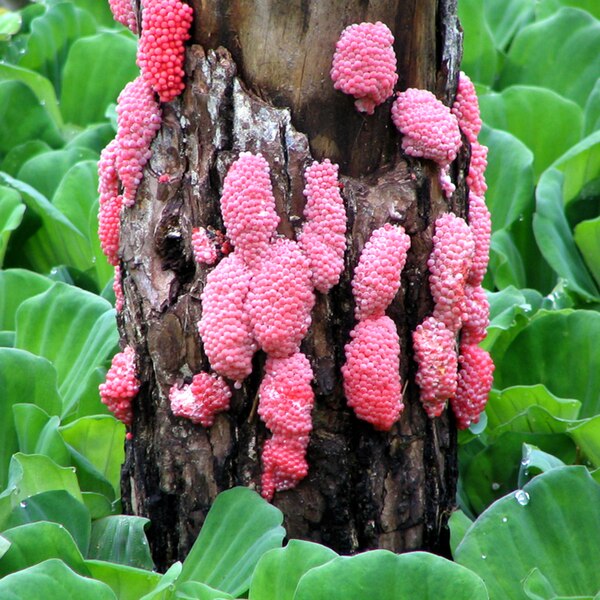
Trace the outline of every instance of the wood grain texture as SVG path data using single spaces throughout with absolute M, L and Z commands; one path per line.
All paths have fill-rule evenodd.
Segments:
M 207 268 L 192 262 L 191 230 L 198 225 L 222 228 L 218 200 L 226 170 L 241 151 L 262 152 L 270 164 L 278 211 L 283 219 L 278 233 L 293 239 L 300 227 L 303 205 L 303 171 L 313 158 L 329 157 L 340 163 L 349 223 L 345 274 L 328 296 L 318 295 L 311 328 L 302 346 L 315 371 L 314 429 L 308 451 L 310 474 L 296 489 L 275 495 L 274 503 L 284 511 L 288 536 L 319 541 L 345 554 L 377 547 L 400 551 L 424 549 L 448 553 L 446 522 L 456 491 L 456 432 L 450 416 L 430 421 L 420 406 L 409 334 L 431 309 L 426 263 L 430 249 L 434 217 L 450 209 L 465 215 L 464 173 L 467 157 L 464 152 L 452 168 L 458 189 L 450 203 L 441 197 L 434 164 L 404 159 L 400 151 L 400 139 L 390 121 L 390 101 L 369 118 L 355 112 L 352 99 L 334 91 L 328 75 L 336 39 L 345 25 L 366 20 L 386 22 L 395 34 L 400 78 L 397 88 L 426 87 L 450 99 L 461 47 L 454 0 L 321 1 L 301 0 L 196 0 L 193 42 L 186 56 L 187 87 L 181 98 L 164 107 L 164 120 L 134 206 L 123 219 L 122 246 L 125 310 L 119 322 L 124 339 L 138 350 L 143 386 L 135 405 L 134 439 L 128 445 L 123 480 L 125 509 L 152 518 L 151 540 L 157 567 L 164 568 L 187 553 L 216 494 L 234 485 L 258 486 L 260 479 L 260 449 L 268 434 L 253 408 L 264 362 L 262 353 L 256 354 L 253 373 L 233 396 L 231 411 L 218 417 L 209 430 L 172 416 L 168 404 L 168 388 L 209 367 L 196 331 Z M 402 223 L 413 241 L 400 292 L 388 312 L 397 325 L 402 347 L 402 375 L 407 384 L 403 417 L 390 433 L 376 432 L 346 408 L 340 375 L 344 345 L 354 324 L 350 280 L 359 255 L 372 230 L 387 222 Z M 169 183 L 158 181 L 166 173 Z

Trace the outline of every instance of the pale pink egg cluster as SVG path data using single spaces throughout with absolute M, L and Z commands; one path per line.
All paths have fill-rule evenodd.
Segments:
M 196 424 L 200 424 L 204 427 L 209 427 L 213 425 L 216 414 L 228 410 L 231 396 L 231 392 L 226 382 L 218 375 L 202 372 L 194 375 L 191 383 L 179 388 L 175 385 L 170 388 L 169 399 L 172 412 L 175 416 L 187 418 Z
M 455 336 L 443 323 L 431 315 L 417 326 L 413 334 L 413 344 L 415 360 L 419 366 L 415 379 L 420 388 L 420 399 L 426 412 L 430 418 L 440 416 L 444 409 L 448 400 L 454 397 L 457 387 L 457 375 L 458 361 Z
M 485 291 L 481 285 L 475 285 L 467 284 L 465 287 L 465 296 L 466 306 L 465 317 L 461 332 L 461 343 L 478 344 L 484 340 L 486 336 L 486 330 L 489 324 L 489 314 L 490 308 Z
M 430 91 L 414 88 L 410 88 L 398 94 L 392 106 L 392 120 L 395 126 L 403 134 L 402 147 L 407 155 L 419 158 L 423 158 L 435 161 L 440 166 L 440 184 L 446 196 L 450 196 L 455 188 L 449 177 L 449 166 L 455 159 L 462 144 L 461 134 L 456 116 L 439 100 Z
M 192 250 L 195 262 L 202 264 L 213 265 L 217 260 L 218 256 L 215 242 L 204 227 L 193 228 L 192 235 Z
M 458 332 L 465 317 L 465 287 L 468 275 L 471 268 L 475 247 L 471 230 L 465 221 L 452 213 L 445 213 L 435 221 L 435 233 L 433 237 L 433 249 L 427 263 L 430 273 L 429 281 L 431 293 L 435 304 L 433 316 L 444 324 L 454 335 Z
M 136 376 L 136 362 L 135 353 L 132 347 L 128 346 L 124 351 L 116 354 L 113 358 L 104 383 L 100 384 L 99 391 L 101 400 L 116 417 L 126 425 L 131 425 L 133 417 L 131 403 L 139 391 L 140 383 Z
M 298 352 L 284 358 L 268 357 L 265 366 L 265 374 L 259 389 L 259 415 L 273 435 L 265 444 L 262 457 L 263 463 L 261 490 L 263 496 L 270 501 L 275 491 L 281 491 L 293 487 L 306 476 L 308 468 L 305 457 L 312 425 L 311 413 L 314 403 L 314 395 L 311 385 L 313 374 L 309 361 L 304 354 Z
M 338 166 L 326 159 L 321 163 L 314 161 L 305 171 L 306 184 L 304 190 L 306 201 L 304 212 L 305 222 L 299 237 L 300 247 L 309 260 L 313 285 L 320 292 L 327 293 L 330 288 L 339 282 L 339 278 L 344 266 L 344 254 L 346 246 L 346 213 L 338 179 Z
M 127 84 L 118 97 L 117 106 L 117 130 L 116 167 L 117 173 L 123 187 L 123 198 L 125 206 L 132 206 L 135 201 L 136 192 L 142 177 L 143 168 L 151 156 L 150 145 L 161 125 L 161 110 L 155 99 L 153 90 L 140 75 L 134 80 Z
M 351 340 L 345 347 L 346 362 L 342 369 L 345 393 L 348 403 L 353 409 L 357 417 L 370 423 L 378 430 L 388 431 L 398 419 L 403 409 L 400 370 L 400 348 L 399 339 L 394 322 L 384 314 L 398 291 L 401 283 L 401 274 L 406 262 L 407 252 L 410 247 L 410 239 L 401 226 L 395 226 L 388 223 L 373 231 L 362 252 L 351 283 L 355 302 L 355 315 L 358 322 L 350 334 Z
M 380 22 L 349 25 L 342 33 L 336 45 L 331 72 L 331 76 L 335 88 L 355 98 L 355 105 L 358 111 L 373 114 L 375 107 L 391 96 L 398 77 L 396 70 L 396 56 L 393 48 L 394 38 L 388 27 Z
M 491 216 L 483 197 L 470 193 L 468 206 L 469 214 L 469 226 L 473 236 L 474 244 L 474 251 L 472 265 L 468 278 L 469 283 L 473 285 L 481 285 L 488 267 L 491 236 Z
M 471 144 L 475 140 L 476 140 L 480 132 L 482 125 L 478 100 L 475 88 L 470 78 L 464 72 L 460 72 L 459 76 L 455 101 L 452 107 L 452 112 L 457 118 L 461 129 Z
M 458 384 L 456 395 L 451 400 L 451 405 L 457 420 L 457 426 L 461 429 L 466 429 L 473 423 L 477 423 L 486 404 L 493 381 L 494 363 L 488 352 L 474 344 L 467 344 L 461 343 L 459 360 L 460 368 L 458 375 Z
M 240 384 L 252 372 L 252 357 L 257 348 L 252 333 L 252 327 L 249 316 L 244 307 L 244 303 L 250 287 L 251 272 L 235 251 L 225 258 L 208 274 L 206 284 L 202 293 L 202 317 L 198 324 L 199 332 L 204 345 L 204 350 L 213 369 L 218 373 Z
M 401 282 L 401 274 L 406 262 L 407 254 L 411 243 L 410 238 L 401 226 L 394 226 L 388 223 L 372 232 L 361 253 L 352 282 L 352 288 L 355 301 L 355 316 L 359 321 L 369 317 L 377 317 L 383 315 L 399 290 Z
M 193 8 L 179 0 L 144 0 L 142 16 L 142 30 L 138 48 L 137 63 L 145 80 L 159 96 L 161 102 L 170 102 L 182 92 L 185 87 L 183 80 L 184 74 L 183 65 L 185 54 L 185 43 L 190 37 L 189 31 L 193 18 Z
M 131 0 L 109 0 L 109 5 L 115 20 L 120 23 L 129 28 L 134 33 L 138 32 L 136 16 L 132 6 Z
M 114 270 L 113 289 L 115 296 L 115 308 L 117 313 L 119 313 L 123 310 L 124 304 L 124 295 L 122 285 L 122 274 L 121 269 L 119 265 L 117 265 Z
M 304 255 L 297 243 L 280 237 L 269 244 L 262 261 L 253 271 L 245 308 L 251 320 L 254 339 L 265 352 L 276 357 L 285 357 L 297 352 L 310 326 L 312 309 L 315 301 L 311 279 L 310 262 Z
M 370 423 L 378 430 L 388 431 L 398 419 L 403 409 L 400 374 L 400 345 L 395 323 L 388 316 L 382 315 L 359 321 L 350 334 L 351 340 L 345 347 L 346 361 L 342 368 L 344 390 L 348 403 L 353 409 L 357 417 Z
M 279 223 L 279 218 L 276 212 L 275 201 L 271 186 L 269 165 L 262 155 L 243 151 L 237 160 L 232 164 L 225 178 L 221 200 L 221 210 L 227 234 L 234 246 L 236 251 L 249 266 L 259 262 L 262 254 L 266 251 Z

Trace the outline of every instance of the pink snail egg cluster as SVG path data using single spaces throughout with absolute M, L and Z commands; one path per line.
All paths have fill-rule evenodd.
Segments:
M 489 323 L 489 312 L 490 308 L 485 291 L 480 285 L 475 286 L 468 284 L 465 287 L 465 308 L 466 306 L 465 318 L 461 332 L 461 339 L 463 343 L 473 344 L 477 344 L 484 340 L 486 336 L 486 330 Z
M 255 155 L 244 151 L 230 168 L 225 178 L 221 200 L 221 210 L 227 234 L 241 258 L 250 266 L 259 260 L 261 254 L 265 252 L 276 230 L 279 220 L 275 207 L 275 201 L 271 186 L 269 165 L 262 155 Z
M 346 214 L 338 179 L 338 166 L 325 159 L 322 163 L 314 162 L 306 169 L 304 194 L 306 198 L 304 214 L 306 220 L 299 237 L 300 247 L 309 260 L 313 285 L 319 292 L 326 293 L 333 286 L 337 284 L 344 265 L 344 254 L 346 246 Z
M 135 353 L 132 347 L 128 346 L 124 351 L 115 355 L 106 376 L 105 382 L 99 385 L 99 391 L 101 400 L 116 417 L 126 425 L 131 425 L 133 416 L 131 403 L 139 391 L 140 383 L 136 376 Z
M 465 287 L 472 262 L 475 246 L 471 230 L 465 221 L 452 213 L 445 213 L 436 220 L 433 241 L 433 249 L 427 263 L 430 273 L 430 287 L 435 306 L 433 315 L 440 321 L 454 334 L 458 331 L 465 317 Z
M 175 385 L 170 388 L 169 399 L 172 412 L 175 416 L 187 418 L 196 424 L 200 423 L 203 427 L 209 427 L 213 425 L 216 414 L 228 410 L 231 396 L 231 392 L 226 382 L 219 376 L 203 372 L 194 375 L 191 383 L 184 386 L 180 389 Z
M 424 408 L 430 418 L 440 416 L 444 409 L 448 400 L 455 396 L 457 385 L 457 377 L 458 359 L 456 351 L 456 343 L 454 334 L 440 321 L 431 315 L 417 326 L 413 334 L 413 346 L 418 369 L 415 379 L 420 388 L 420 398 Z
M 120 231 L 120 217 L 123 204 L 123 199 L 119 193 L 119 185 L 116 167 L 117 142 L 115 138 L 102 150 L 98 164 L 99 180 L 98 192 L 99 192 L 98 234 L 102 250 L 111 265 L 116 266 L 119 261 L 118 255 Z
M 400 350 L 399 339 L 394 321 L 384 315 L 359 322 L 350 334 L 351 340 L 345 347 L 346 362 L 342 368 L 345 394 L 349 404 L 353 409 L 357 417 L 370 423 L 378 430 L 388 431 L 397 420 L 403 408 L 401 383 L 399 375 L 400 361 Z
M 124 304 L 124 297 L 122 285 L 122 273 L 121 269 L 119 265 L 115 266 L 113 284 L 113 289 L 115 296 L 115 309 L 118 314 L 123 310 Z
M 365 245 L 354 273 L 352 288 L 355 300 L 355 316 L 359 320 L 372 316 L 377 317 L 382 316 L 400 288 L 401 281 L 400 277 L 406 261 L 407 253 L 411 243 L 409 237 L 401 226 L 394 226 L 389 223 L 374 231 Z
M 247 298 L 245 308 L 251 319 L 253 335 L 261 348 L 270 355 L 280 357 L 288 356 L 298 351 L 301 342 L 310 327 L 312 309 L 315 301 L 311 279 L 310 263 L 302 253 L 298 244 L 286 239 L 278 239 L 267 248 L 264 259 L 253 273 Z
M 491 216 L 484 199 L 472 193 L 469 196 L 469 225 L 474 241 L 474 250 L 472 264 L 468 277 L 468 282 L 476 286 L 481 284 L 483 280 L 488 266 L 491 235 Z
M 466 429 L 473 423 L 478 423 L 480 414 L 484 410 L 493 382 L 494 365 L 489 353 L 476 345 L 461 343 L 459 362 L 461 367 L 458 373 L 458 384 L 456 394 L 451 400 L 451 405 L 457 420 L 457 424 L 460 429 Z
M 488 147 L 481 145 L 477 140 L 471 143 L 471 157 L 469 169 L 466 179 L 470 192 L 483 198 L 487 190 L 487 186 L 484 174 L 487 167 L 487 159 Z
M 208 231 L 202 227 L 194 228 L 192 234 L 192 249 L 195 263 L 213 265 L 217 260 L 217 249 L 213 240 L 209 235 Z
M 118 127 L 117 134 L 116 159 L 115 166 L 123 187 L 123 197 L 125 206 L 132 206 L 135 201 L 136 192 L 142 177 L 142 170 L 151 155 L 150 145 L 161 125 L 161 112 L 158 104 L 155 99 L 152 89 L 142 77 L 138 76 L 135 80 L 127 84 L 118 97 L 116 110 Z
M 131 0 L 109 0 L 109 5 L 115 20 L 131 30 L 133 33 L 137 33 L 137 22 L 135 14 L 132 7 Z
M 202 317 L 198 324 L 198 329 L 204 345 L 204 350 L 212 367 L 216 372 L 237 382 L 243 381 L 252 371 L 252 357 L 256 349 L 256 345 L 252 336 L 250 320 L 244 308 L 244 304 L 250 285 L 251 273 L 237 254 L 233 253 L 222 260 L 208 275 L 205 287 L 201 296 L 202 302 Z
M 306 460 L 306 450 L 308 443 L 308 435 L 304 439 L 290 438 L 283 436 L 275 436 L 265 441 L 262 454 L 263 470 L 261 481 L 261 495 L 267 500 L 271 500 L 276 491 L 284 491 L 295 487 L 308 473 L 308 464 Z
M 189 31 L 193 18 L 193 8 L 179 0 L 145 0 L 143 5 L 142 22 L 142 31 L 138 46 L 137 63 L 145 80 L 159 96 L 161 102 L 169 102 L 179 95 L 185 87 L 183 80 L 184 75 L 183 64 L 185 53 L 184 43 L 190 38 Z
M 375 107 L 383 102 L 392 95 L 398 78 L 396 71 L 396 56 L 393 48 L 394 38 L 388 27 L 380 22 L 349 25 L 342 33 L 336 45 L 331 72 L 334 88 L 354 97 L 357 111 L 373 114 Z
M 477 95 L 475 88 L 470 78 L 464 72 L 460 72 L 455 100 L 452 108 L 452 112 L 457 118 L 461 129 L 470 143 L 476 141 L 481 129 L 482 123 Z

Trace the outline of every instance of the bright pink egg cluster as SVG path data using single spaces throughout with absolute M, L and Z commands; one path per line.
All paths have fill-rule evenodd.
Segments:
M 312 309 L 315 301 L 311 279 L 310 262 L 304 255 L 296 242 L 284 238 L 276 240 L 269 245 L 260 264 L 254 269 L 245 307 L 252 323 L 253 336 L 262 350 L 275 357 L 284 357 L 296 353 L 310 326 Z
M 418 365 L 418 369 L 415 379 L 420 388 L 420 400 L 425 410 L 430 418 L 439 416 L 443 411 L 448 400 L 454 397 L 457 387 L 457 375 L 458 361 L 455 336 L 443 323 L 431 315 L 417 326 L 413 334 L 413 343 L 415 359 Z
M 179 388 L 175 385 L 170 388 L 169 399 L 172 412 L 176 416 L 190 419 L 193 423 L 208 427 L 213 425 L 216 414 L 228 410 L 231 396 L 231 392 L 226 382 L 217 375 L 202 372 L 194 375 L 191 383 Z
M 123 199 L 119 192 L 119 184 L 116 167 L 117 142 L 115 138 L 102 150 L 98 164 L 99 182 L 99 193 L 98 234 L 102 250 L 111 265 L 116 266 L 120 260 L 118 256 L 120 232 L 120 219 L 123 203 Z
M 464 72 L 460 72 L 459 76 L 455 101 L 452 107 L 452 112 L 457 118 L 461 129 L 471 144 L 475 139 L 476 141 L 480 132 L 482 125 L 478 100 L 475 88 L 470 78 Z
M 183 80 L 184 74 L 183 65 L 185 54 L 185 43 L 190 37 L 189 31 L 193 18 L 193 8 L 179 0 L 144 0 L 142 18 L 142 31 L 138 46 L 137 63 L 145 80 L 159 96 L 161 102 L 170 102 L 182 92 L 185 87 Z
M 373 114 L 375 107 L 391 96 L 398 79 L 396 71 L 396 56 L 393 48 L 394 38 L 388 27 L 380 22 L 349 25 L 342 33 L 336 45 L 331 72 L 334 88 L 356 98 L 355 105 L 358 111 Z
M 392 106 L 392 120 L 395 126 L 403 135 L 402 146 L 407 155 L 419 158 L 423 158 L 435 161 L 440 167 L 440 184 L 446 196 L 450 196 L 455 188 L 449 177 L 449 166 L 455 159 L 462 144 L 461 136 L 456 116 L 440 101 L 429 91 L 414 88 L 410 88 L 398 94 Z
M 457 424 L 460 429 L 465 429 L 473 423 L 477 423 L 481 413 L 484 409 L 493 383 L 494 364 L 488 352 L 476 345 L 461 343 L 459 360 L 460 368 L 458 375 L 458 384 L 456 395 L 451 400 L 451 405 L 457 420 Z
M 338 283 L 344 264 L 344 254 L 346 246 L 346 213 L 338 179 L 338 166 L 325 159 L 322 163 L 314 162 L 305 170 L 306 185 L 304 189 L 306 200 L 304 211 L 305 222 L 299 237 L 300 247 L 309 260 L 313 285 L 320 292 L 327 293 L 330 288 Z
M 117 313 L 119 313 L 123 310 L 124 304 L 124 295 L 122 285 L 122 273 L 121 269 L 119 265 L 117 265 L 114 270 L 113 289 L 115 296 L 115 308 Z
M 433 249 L 427 263 L 430 273 L 429 281 L 431 292 L 435 305 L 433 314 L 435 318 L 444 323 L 449 330 L 456 334 L 460 328 L 465 317 L 465 287 L 468 275 L 471 268 L 475 247 L 471 230 L 465 221 L 452 213 L 445 213 L 436 220 L 433 241 Z
M 306 450 L 308 443 L 308 435 L 303 439 L 274 436 L 265 441 L 262 453 L 263 472 L 261 479 L 261 495 L 268 500 L 272 499 L 275 492 L 288 490 L 296 486 L 308 473 L 308 464 L 306 460 Z
M 192 234 L 192 248 L 194 259 L 197 263 L 210 265 L 215 263 L 218 257 L 216 245 L 206 229 L 203 226 L 198 228 L 194 228 Z
M 378 430 L 388 431 L 398 419 L 403 409 L 400 370 L 400 349 L 399 338 L 395 324 L 388 316 L 371 317 L 359 322 L 350 334 L 351 340 L 345 347 L 346 362 L 342 368 L 344 390 L 348 403 L 353 409 L 357 417 L 370 423 Z
M 218 373 L 235 381 L 239 385 L 252 372 L 252 357 L 257 347 L 252 334 L 252 328 L 249 316 L 243 305 L 250 287 L 251 272 L 235 252 L 225 258 L 208 275 L 205 287 L 202 294 L 202 317 L 198 324 L 198 329 L 204 345 L 204 350 L 213 369 Z
M 138 32 L 136 16 L 132 6 L 131 0 L 109 0 L 109 5 L 115 20 L 120 23 L 129 28 L 134 33 Z
M 135 352 L 129 345 L 124 351 L 115 355 L 106 376 L 105 382 L 99 385 L 100 399 L 116 417 L 126 425 L 131 425 L 133 416 L 131 403 L 139 391 L 140 383 L 136 376 Z
M 470 193 L 469 196 L 469 225 L 474 241 L 474 251 L 472 265 L 468 278 L 469 282 L 473 285 L 481 285 L 487 270 L 489 259 L 489 255 L 491 236 L 491 216 L 483 197 Z
M 117 131 L 116 166 L 117 173 L 123 187 L 123 198 L 125 206 L 132 206 L 135 201 L 136 192 L 142 177 L 143 168 L 151 156 L 150 145 L 161 125 L 161 112 L 151 87 L 139 76 L 134 80 L 127 84 L 119 96 L 116 109 L 118 127 Z
M 355 301 L 355 316 L 359 321 L 369 317 L 377 317 L 382 316 L 400 288 L 401 280 L 401 274 L 406 262 L 407 254 L 411 243 L 410 238 L 401 227 L 394 226 L 388 223 L 374 231 L 362 250 L 352 281 L 352 288 Z
M 465 317 L 461 332 L 461 342 L 471 344 L 478 344 L 484 340 L 486 336 L 486 330 L 489 324 L 489 313 L 490 309 L 485 290 L 479 285 L 474 286 L 468 283 L 465 287 Z

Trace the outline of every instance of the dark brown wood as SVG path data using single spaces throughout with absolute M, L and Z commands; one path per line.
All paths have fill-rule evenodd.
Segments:
M 354 22 L 382 20 L 395 34 L 400 77 L 398 88 L 426 87 L 448 101 L 452 96 L 461 47 L 454 0 L 330 0 L 196 0 L 194 39 L 186 57 L 187 87 L 181 98 L 164 107 L 164 121 L 135 204 L 123 220 L 121 248 L 124 274 L 125 310 L 119 322 L 125 340 L 137 349 L 143 386 L 135 404 L 134 439 L 127 444 L 127 460 L 123 474 L 123 500 L 126 510 L 152 518 L 151 540 L 157 565 L 162 568 L 186 555 L 217 493 L 235 485 L 257 486 L 260 480 L 260 450 L 267 433 L 253 408 L 265 356 L 256 355 L 254 372 L 232 398 L 232 409 L 207 430 L 171 415 L 167 396 L 169 387 L 208 367 L 195 326 L 201 314 L 200 296 L 208 270 L 192 262 L 191 233 L 193 226 L 221 227 L 218 200 L 225 172 L 240 151 L 262 152 L 270 165 L 283 236 L 293 237 L 301 224 L 303 172 L 312 159 L 328 157 L 340 164 L 349 221 L 346 269 L 340 283 L 326 296 L 318 294 L 312 326 L 301 348 L 309 357 L 315 373 L 314 429 L 308 451 L 310 474 L 295 490 L 276 494 L 274 502 L 284 512 L 289 536 L 319 541 L 345 554 L 376 547 L 400 551 L 424 549 L 447 553 L 446 520 L 456 492 L 456 432 L 451 416 L 428 420 L 419 403 L 409 334 L 431 309 L 426 267 L 435 216 L 450 209 L 464 215 L 464 156 L 453 169 L 459 185 L 451 203 L 442 198 L 433 164 L 405 159 L 400 152 L 400 140 L 390 120 L 390 100 L 370 118 L 355 112 L 352 99 L 334 91 L 328 75 L 335 43 L 343 27 Z M 340 375 L 344 345 L 354 324 L 350 279 L 360 252 L 371 231 L 388 221 L 403 224 L 413 241 L 401 289 L 388 313 L 396 321 L 402 342 L 402 375 L 407 384 L 404 414 L 390 433 L 377 432 L 356 418 L 346 406 Z M 169 183 L 158 181 L 166 173 Z

